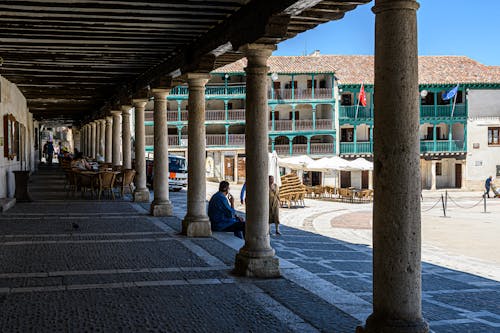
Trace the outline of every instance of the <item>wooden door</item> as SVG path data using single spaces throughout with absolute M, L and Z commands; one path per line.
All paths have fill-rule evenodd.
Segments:
M 322 172 L 316 172 L 312 171 L 311 174 L 312 186 L 321 185 L 322 181 Z
M 341 188 L 346 188 L 351 187 L 351 172 L 349 171 L 341 171 L 340 174 L 340 184 Z
M 426 139 L 429 140 L 433 140 L 433 127 L 428 127 L 427 130 L 427 135 Z
M 462 164 L 455 164 L 455 188 L 461 188 L 462 186 Z
M 238 160 L 237 170 L 238 168 L 237 175 L 238 183 L 242 183 L 246 181 L 246 168 L 245 170 L 246 164 L 246 158 L 244 157 L 238 156 Z
M 362 171 L 361 176 L 361 188 L 364 189 L 368 189 L 369 187 L 369 171 Z
M 234 181 L 234 162 L 235 164 L 234 156 L 225 156 L 224 159 L 224 179 L 227 181 Z

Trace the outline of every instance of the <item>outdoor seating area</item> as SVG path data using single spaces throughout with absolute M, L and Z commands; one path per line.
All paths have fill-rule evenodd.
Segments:
M 353 187 L 345 188 L 340 188 L 332 186 L 325 186 L 317 185 L 315 186 L 307 186 L 305 187 L 308 198 L 317 199 L 322 199 L 345 202 L 356 203 L 370 202 L 373 201 L 373 189 L 357 189 Z
M 100 163 L 90 160 L 85 160 L 90 166 L 92 170 L 85 170 L 75 167 L 69 159 L 61 159 L 60 165 L 65 174 L 65 179 L 64 190 L 68 196 L 76 197 L 78 191 L 80 192 L 81 198 L 98 199 L 96 200 L 107 199 L 115 200 L 117 196 L 123 199 L 126 192 L 133 194 L 134 184 L 133 186 L 136 171 L 132 169 L 124 169 L 120 166 L 113 166 L 109 163 Z

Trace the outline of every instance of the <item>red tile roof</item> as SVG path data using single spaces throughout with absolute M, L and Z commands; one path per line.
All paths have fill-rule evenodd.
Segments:
M 309 56 L 273 56 L 269 58 L 270 73 L 286 74 L 299 73 L 334 73 L 342 84 L 373 84 L 374 78 L 374 57 L 359 55 L 313 55 Z M 468 83 L 500 83 L 500 66 L 487 66 L 465 56 L 419 56 L 419 84 L 445 84 Z M 246 59 L 244 58 L 217 69 L 212 73 L 242 73 L 246 64 Z

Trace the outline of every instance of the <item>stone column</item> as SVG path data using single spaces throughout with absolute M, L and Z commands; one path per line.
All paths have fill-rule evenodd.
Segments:
M 154 96 L 154 165 L 153 163 L 154 173 L 153 183 L 154 191 L 154 199 L 151 205 L 150 213 L 154 216 L 172 216 L 172 206 L 169 198 L 168 173 L 168 133 L 167 116 L 166 112 L 167 108 L 167 98 L 169 91 L 165 89 L 151 89 Z
M 99 155 L 101 155 L 104 159 L 105 155 L 105 140 L 106 124 L 106 120 L 104 119 L 100 119 L 99 122 L 100 131 L 99 146 Z
M 105 162 L 108 163 L 112 163 L 112 122 L 113 118 L 111 116 L 107 116 L 105 119 L 105 148 Z
M 182 223 L 182 231 L 189 237 L 207 237 L 211 236 L 211 227 L 209 219 L 207 215 L 206 198 L 205 153 L 206 155 L 205 130 L 205 85 L 210 78 L 210 74 L 194 73 L 189 73 L 187 77 L 188 79 L 189 92 L 188 103 L 189 107 L 188 118 L 188 182 L 187 205 L 187 213 Z
M 86 125 L 82 125 L 80 133 L 81 133 L 80 146 L 80 150 L 85 156 L 86 150 Z
M 95 150 L 96 158 L 97 160 L 97 156 L 100 155 L 99 152 L 100 139 L 101 135 L 100 128 L 100 120 L 96 120 L 95 122 L 96 126 L 96 135 Z
M 110 111 L 113 117 L 112 136 L 112 166 L 118 166 L 122 165 L 121 160 L 121 111 L 115 110 L 117 111 Z
M 245 131 L 247 201 L 246 206 L 246 228 L 245 243 L 236 256 L 234 273 L 239 275 L 261 277 L 280 277 L 279 260 L 274 256 L 276 251 L 270 246 L 269 225 L 268 221 L 269 213 L 269 202 L 268 195 L 269 191 L 268 174 L 268 114 L 267 91 L 267 75 L 268 71 L 267 60 L 276 46 L 252 44 L 242 47 L 248 62 L 246 69 L 246 105 L 245 116 L 246 120 Z
M 91 129 L 90 149 L 90 156 L 93 158 L 97 157 L 96 156 L 96 134 L 96 125 L 95 121 L 94 121 L 90 123 Z
M 138 100 L 133 100 L 133 104 L 135 109 L 135 168 L 136 172 L 135 183 L 136 187 L 134 193 L 134 201 L 139 202 L 149 202 L 150 197 L 149 192 L 146 186 L 146 173 L 145 150 L 145 136 L 144 113 L 147 100 L 136 99 Z
M 437 161 L 433 160 L 432 162 L 431 160 L 431 190 L 436 190 L 436 167 Z
M 85 156 L 89 156 L 91 155 L 90 148 L 91 128 L 90 124 L 86 124 L 85 137 Z
M 121 106 L 122 109 L 122 147 L 123 169 L 132 169 L 131 156 L 131 135 L 130 120 L 131 110 L 132 106 L 128 105 Z
M 373 229 L 373 312 L 367 319 L 365 328 L 358 328 L 356 332 L 428 333 L 428 325 L 423 319 L 421 309 L 421 216 L 420 205 L 421 183 L 419 161 L 419 106 L 417 28 L 416 11 L 419 6 L 415 0 L 376 0 L 372 11 L 376 14 L 375 39 L 375 94 L 374 127 L 374 188 Z

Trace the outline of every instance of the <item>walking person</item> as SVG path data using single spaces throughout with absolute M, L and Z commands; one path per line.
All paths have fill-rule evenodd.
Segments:
M 269 224 L 275 223 L 276 235 L 281 235 L 279 228 L 280 221 L 279 218 L 279 208 L 280 204 L 279 193 L 278 187 L 276 183 L 274 183 L 274 177 L 269 175 Z
M 489 193 L 491 188 L 492 176 L 490 176 L 486 179 L 485 184 L 485 192 L 484 196 L 488 195 L 486 196 L 489 198 L 490 198 Z
M 47 161 L 48 165 L 52 165 L 52 161 L 54 152 L 54 147 L 52 141 L 49 141 L 47 144 Z

